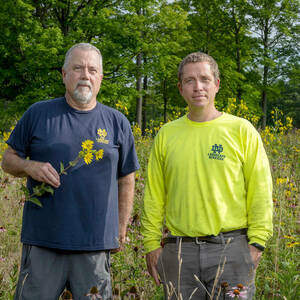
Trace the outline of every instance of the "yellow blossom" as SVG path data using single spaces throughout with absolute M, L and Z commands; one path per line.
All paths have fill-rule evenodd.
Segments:
M 105 150 L 102 149 L 98 150 L 95 154 L 96 161 L 97 160 L 104 158 L 103 157 L 104 151 Z
M 100 137 L 104 137 L 104 139 L 107 135 L 107 133 L 105 129 L 102 130 L 100 127 L 97 131 L 97 132 Z
M 287 247 L 290 248 L 297 246 L 295 245 L 300 245 L 300 243 L 299 242 L 291 241 L 293 242 L 287 243 Z
M 88 150 L 92 150 L 94 143 L 93 141 L 89 140 L 84 140 L 86 141 L 82 142 L 82 149 L 90 151 Z
M 91 152 L 86 152 L 84 156 L 84 160 L 87 165 L 91 163 L 93 159 L 93 153 Z

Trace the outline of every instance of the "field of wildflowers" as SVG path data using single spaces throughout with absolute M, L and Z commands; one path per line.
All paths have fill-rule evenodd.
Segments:
M 265 128 L 261 133 L 270 162 L 273 178 L 274 190 L 273 194 L 274 210 L 274 234 L 267 246 L 257 271 L 256 282 L 257 289 L 256 294 L 256 300 L 273 299 L 300 299 L 300 224 L 299 205 L 300 155 L 300 130 L 292 127 L 292 119 L 284 117 L 279 110 L 274 110 L 272 114 L 274 124 Z M 134 210 L 129 224 L 127 241 L 123 251 L 112 255 L 112 271 L 114 299 L 133 299 L 156 300 L 163 299 L 162 287 L 155 287 L 152 280 L 146 270 L 140 225 L 141 205 L 145 183 L 146 167 L 150 149 L 153 141 L 153 136 L 158 130 L 162 123 L 157 122 L 146 130 L 146 134 L 142 136 L 140 128 L 133 127 L 141 169 L 136 174 L 136 188 Z M 19 241 L 20 237 L 22 207 L 26 197 L 20 189 L 25 179 L 17 179 L 0 171 L 0 300 L 12 299 L 17 279 L 21 245 Z M 256 125 L 259 118 L 248 111 L 247 104 L 241 101 L 238 105 L 233 98 L 225 111 L 247 118 Z M 5 141 L 10 133 L 1 133 L 0 142 L 0 158 L 6 147 Z M 86 291 L 91 299 L 96 299 L 97 291 L 91 287 L 91 291 Z M 71 299 L 69 294 L 65 293 L 63 299 Z M 241 298 L 243 294 L 232 294 L 237 298 Z M 176 118 L 180 115 L 174 112 Z M 119 108 L 125 110 L 124 106 Z

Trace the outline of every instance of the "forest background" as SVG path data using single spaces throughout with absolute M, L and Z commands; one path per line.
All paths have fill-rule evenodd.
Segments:
M 249 119 L 260 131 L 270 162 L 273 177 L 274 233 L 264 253 L 256 275 L 256 300 L 291 300 L 300 298 L 300 221 L 299 217 L 300 139 L 300 120 L 299 16 L 300 2 L 295 0 L 189 0 L 176 1 L 132 0 L 63 0 L 12 0 L 2 1 L 0 9 L 0 85 L 0 161 L 7 146 L 5 142 L 16 122 L 30 105 L 38 101 L 63 96 L 65 90 L 61 77 L 61 69 L 66 51 L 75 43 L 90 42 L 102 51 L 104 67 L 104 78 L 98 100 L 123 112 L 131 122 L 141 168 L 136 175 L 135 203 L 124 251 L 112 256 L 112 272 L 114 299 L 163 300 L 162 287 L 156 289 L 146 269 L 143 247 L 143 238 L 140 233 L 140 217 L 146 174 L 147 162 L 154 135 L 162 124 L 179 117 L 186 112 L 186 106 L 177 89 L 177 68 L 183 57 L 192 52 L 203 51 L 214 57 L 219 65 L 221 76 L 221 88 L 215 100 L 219 109 Z M 21 189 L 24 179 L 17 179 L 0 171 L 0 300 L 12 300 L 18 276 L 21 246 L 20 241 L 21 215 L 25 197 Z
M 177 90 L 177 70 L 179 62 L 189 53 L 197 51 L 205 52 L 216 58 L 221 72 L 221 88 L 216 100 L 219 109 L 224 110 L 233 98 L 239 104 L 242 99 L 251 112 L 260 118 L 258 126 L 264 129 L 272 120 L 270 113 L 276 107 L 282 110 L 285 116 L 293 117 L 293 125 L 299 128 L 300 124 L 299 11 L 299 1 L 289 0 L 183 0 L 179 1 L 131 0 L 80 0 L 76 1 L 64 0 L 14 0 L 1 3 L 0 18 L 1 33 L 0 40 L 0 131 L 8 130 L 29 106 L 36 101 L 64 96 L 64 88 L 61 78 L 61 69 L 67 49 L 77 42 L 89 42 L 98 47 L 103 54 L 104 78 L 98 100 L 123 112 L 131 122 L 137 124 L 143 131 L 182 115 L 185 111 L 185 104 Z

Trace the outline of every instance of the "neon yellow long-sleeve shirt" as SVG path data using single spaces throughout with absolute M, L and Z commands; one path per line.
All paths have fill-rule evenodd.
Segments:
M 173 236 L 197 236 L 216 235 L 223 232 L 244 228 L 248 228 L 249 243 L 258 243 L 264 246 L 267 240 L 272 234 L 272 180 L 268 160 L 259 134 L 253 126 L 246 120 L 224 113 L 219 118 L 206 122 L 193 122 L 185 116 L 163 126 L 155 138 L 149 159 L 142 217 L 142 233 L 144 237 L 144 245 L 147 253 L 160 247 L 161 232 L 164 223 Z

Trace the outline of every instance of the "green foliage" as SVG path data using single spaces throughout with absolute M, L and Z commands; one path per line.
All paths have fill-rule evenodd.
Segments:
M 174 107 L 184 108 L 185 104 L 177 90 L 177 67 L 182 58 L 191 52 L 204 51 L 213 56 L 219 64 L 221 75 L 221 88 L 217 97 L 219 107 L 223 109 L 227 106 L 227 98 L 234 98 L 246 101 L 249 109 L 254 111 L 261 110 L 262 92 L 266 94 L 267 111 L 268 117 L 274 105 L 279 107 L 292 117 L 299 127 L 298 94 L 296 76 L 299 57 L 299 25 L 296 21 L 299 2 L 295 0 L 274 0 L 270 1 L 256 0 L 170 1 L 105 0 L 85 1 L 70 1 L 54 0 L 48 1 L 19 0 L 3 2 L 0 13 L 0 24 L 3 31 L 0 40 L 0 81 L 2 88 L 0 92 L 0 130 L 8 129 L 13 123 L 13 118 L 19 119 L 28 106 L 37 101 L 58 97 L 65 93 L 61 78 L 61 69 L 67 49 L 75 43 L 88 41 L 101 49 L 104 60 L 104 79 L 98 100 L 113 107 L 119 102 L 127 107 L 129 121 L 135 121 L 137 112 L 136 105 L 138 95 L 143 103 L 144 131 L 151 119 L 157 122 L 169 120 Z M 142 57 L 141 63 L 137 65 L 138 54 Z M 137 91 L 138 80 L 142 85 L 141 90 Z

